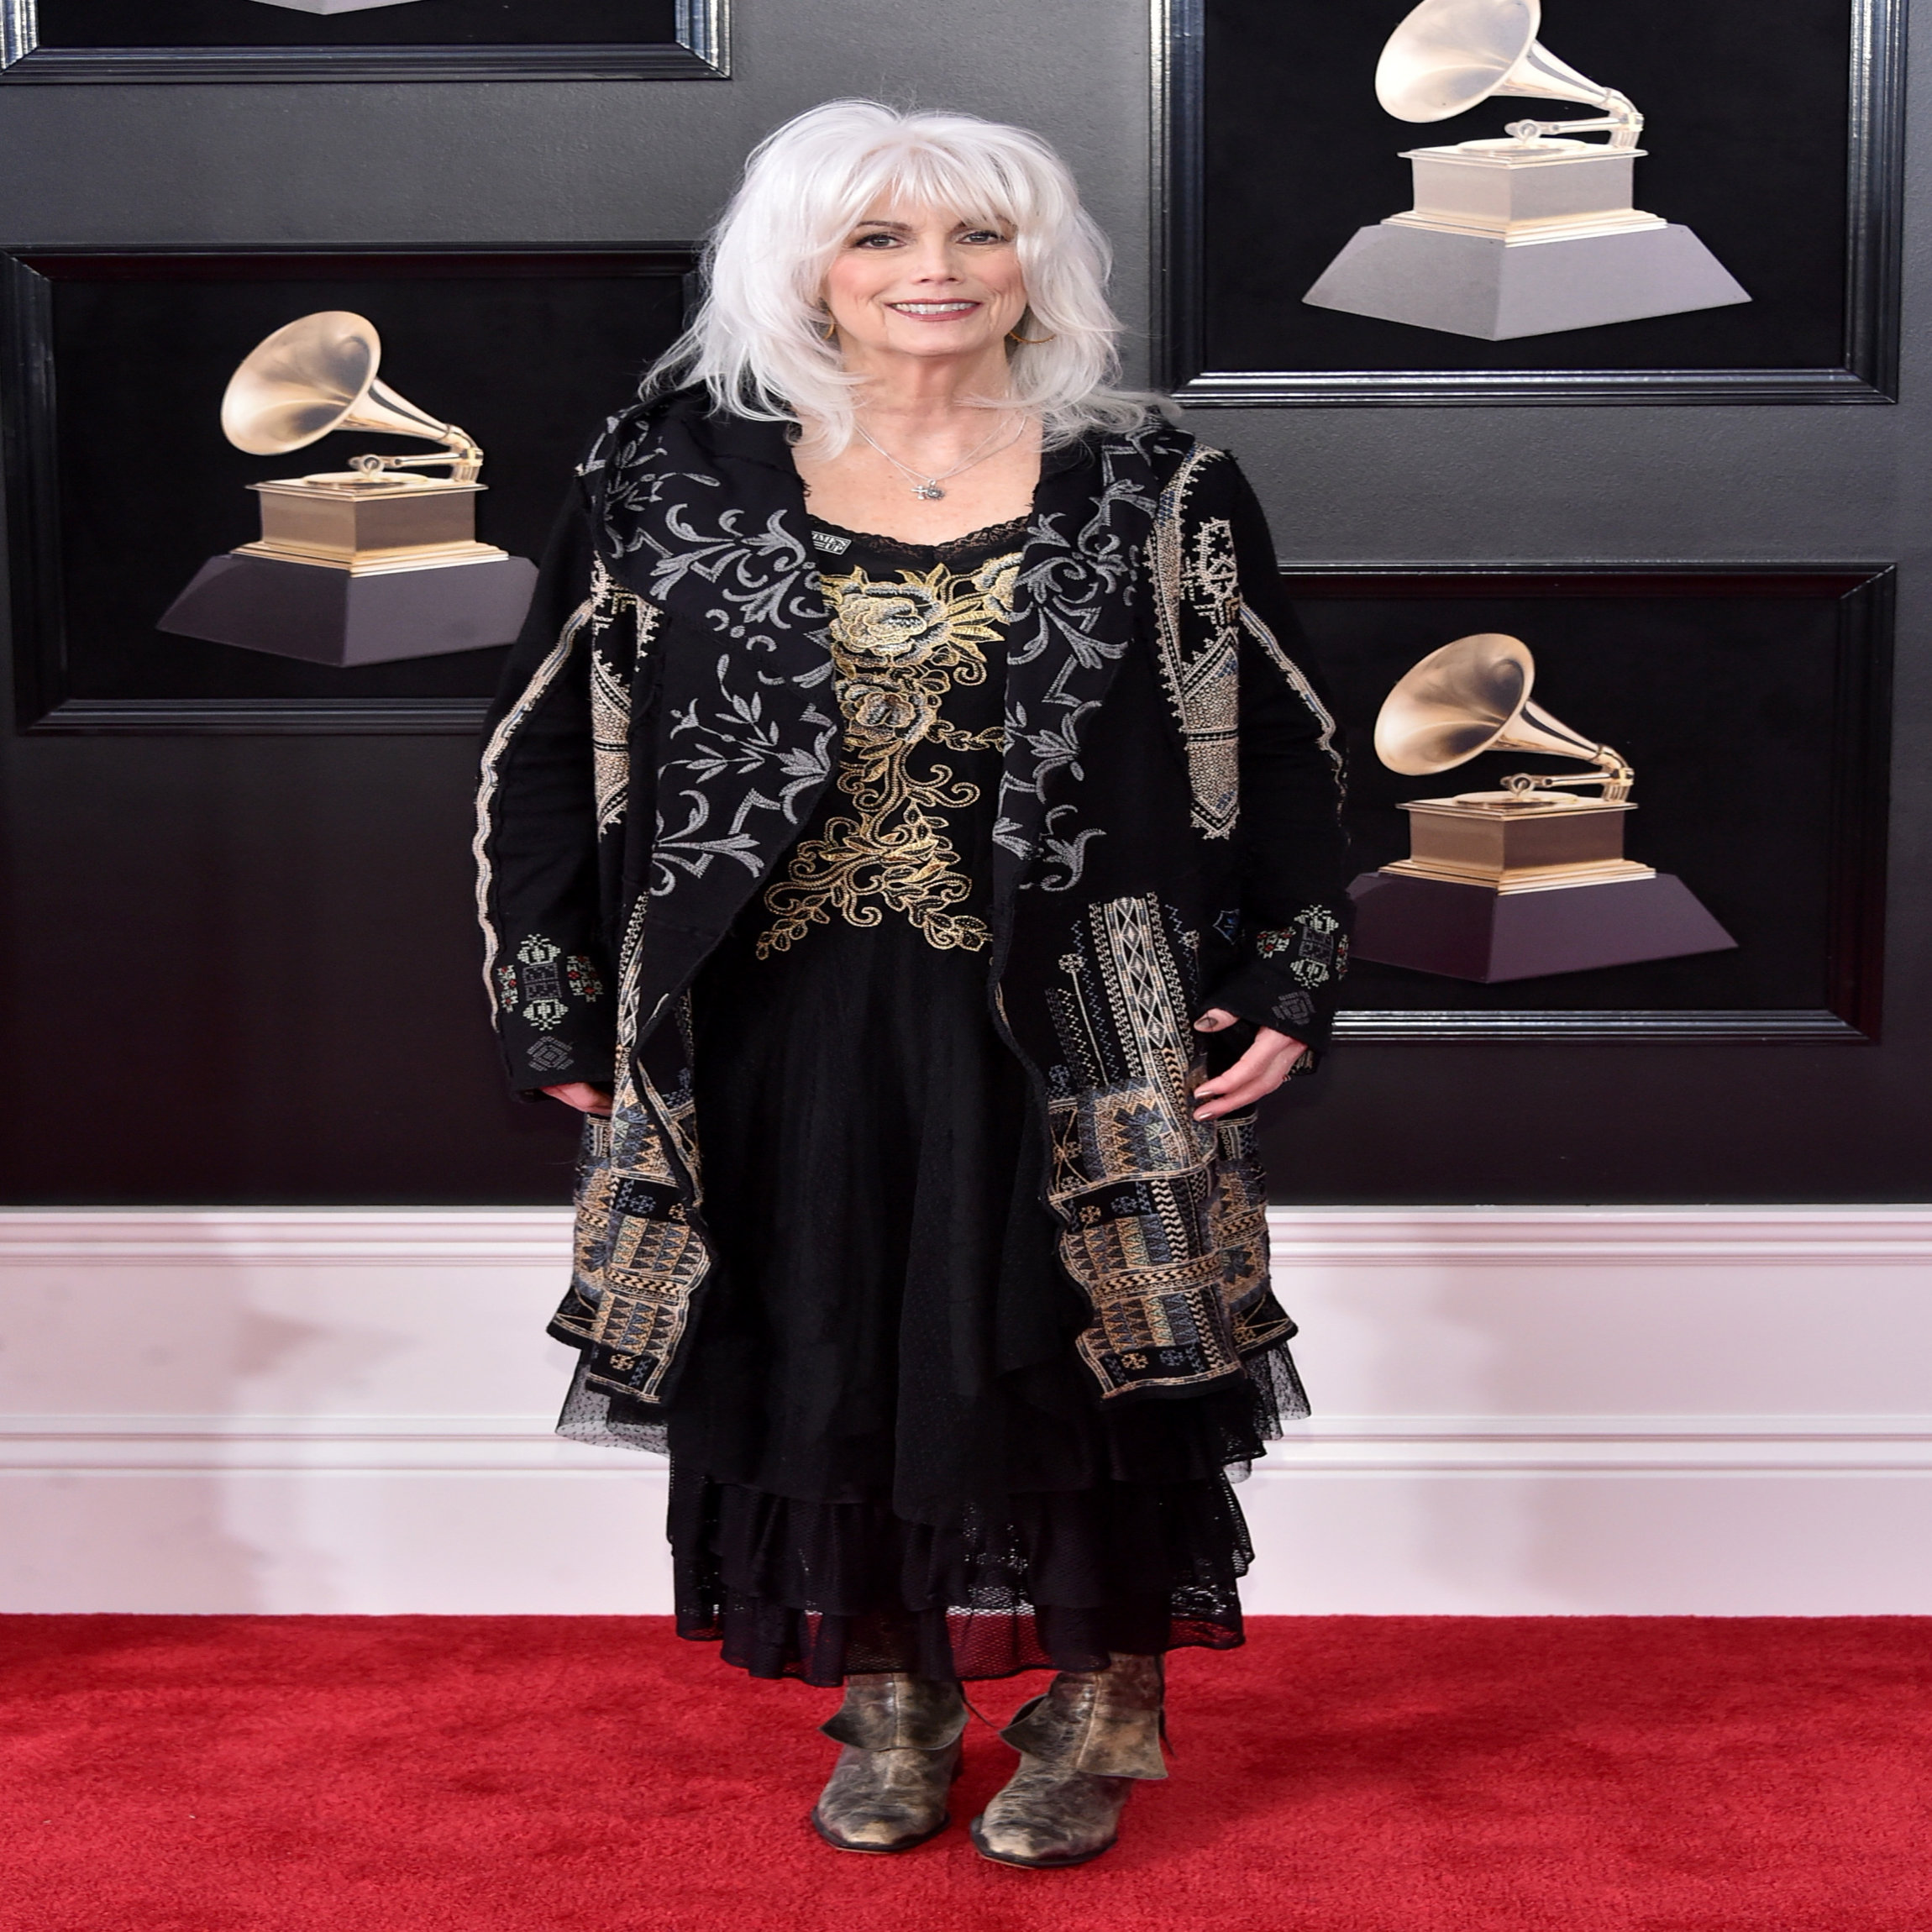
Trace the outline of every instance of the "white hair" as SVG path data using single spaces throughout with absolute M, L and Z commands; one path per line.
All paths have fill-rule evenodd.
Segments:
M 838 349 L 822 334 L 824 280 L 837 249 L 870 208 L 893 200 L 1011 228 L 1029 305 L 1016 333 L 1045 339 L 1009 346 L 1011 396 L 984 399 L 992 407 L 1023 408 L 1042 418 L 1047 448 L 1067 444 L 1089 429 L 1131 429 L 1146 422 L 1155 402 L 1117 389 L 1119 323 L 1104 293 L 1112 254 L 1105 237 L 1081 207 L 1070 171 L 1047 143 L 1032 132 L 960 113 L 902 112 L 856 98 L 825 103 L 787 122 L 752 151 L 741 185 L 706 246 L 706 291 L 691 325 L 646 376 L 645 392 L 702 382 L 719 411 L 754 419 L 807 424 L 822 452 L 835 456 L 852 440 L 854 391 L 865 379 L 844 370 Z

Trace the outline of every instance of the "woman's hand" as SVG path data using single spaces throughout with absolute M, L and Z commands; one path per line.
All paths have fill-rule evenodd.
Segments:
M 1198 1086 L 1193 1097 L 1197 1103 L 1194 1116 L 1198 1120 L 1212 1119 L 1251 1108 L 1263 1097 L 1279 1087 L 1308 1050 L 1303 1042 L 1287 1034 L 1267 1026 L 1258 1026 L 1254 1042 L 1230 1068 Z M 1216 1007 L 1207 1011 L 1194 1023 L 1197 1031 L 1216 1032 L 1238 1023 L 1236 1015 Z
M 612 1110 L 612 1093 L 588 1083 L 576 1082 L 546 1087 L 541 1090 L 547 1095 L 579 1111 L 600 1117 L 608 1117 Z

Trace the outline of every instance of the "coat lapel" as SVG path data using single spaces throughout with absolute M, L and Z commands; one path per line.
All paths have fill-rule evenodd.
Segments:
M 1020 570 L 1007 659 L 1006 741 L 995 843 L 995 918 L 1001 917 L 1050 840 L 1052 792 L 1058 774 L 1081 778 L 1080 753 L 1089 717 L 1102 701 L 1134 637 L 1144 591 L 1138 560 L 1157 507 L 1166 446 L 1185 442 L 1163 423 L 1137 435 L 1097 438 L 1049 461 L 1042 478 Z
M 685 398 L 618 419 L 585 466 L 608 567 L 626 586 L 667 612 L 659 675 L 657 819 L 650 840 L 649 909 L 643 922 L 641 1030 L 648 1032 L 664 995 L 682 984 L 797 835 L 832 774 L 839 726 L 827 634 L 830 616 L 819 583 L 800 483 L 779 426 L 706 416 Z

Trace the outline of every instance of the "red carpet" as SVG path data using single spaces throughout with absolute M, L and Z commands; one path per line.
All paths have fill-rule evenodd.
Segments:
M 1011 1755 L 976 1726 L 951 1832 L 897 1860 L 841 1855 L 820 1845 L 803 1821 L 833 1751 L 812 1730 L 833 1694 L 743 1679 L 654 1620 L 94 1617 L 0 1619 L 5 1698 L 0 1747 L 0 1924 L 25 1932 L 1932 1932 L 1932 1620 L 1262 1619 L 1243 1652 L 1180 1655 L 1173 1673 L 1173 1777 L 1136 1794 L 1120 1849 L 1085 1870 L 1029 1874 L 975 1857 L 960 1826 L 1002 1778 Z M 981 1708 L 1001 1719 L 1042 1678 L 982 1686 Z

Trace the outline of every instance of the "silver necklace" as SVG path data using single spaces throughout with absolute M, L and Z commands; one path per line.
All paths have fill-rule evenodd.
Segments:
M 926 475 L 900 460 L 871 436 L 862 425 L 853 424 L 858 436 L 911 480 L 914 496 L 927 501 L 939 501 L 947 494 L 940 486 L 995 452 L 990 447 L 1003 426 L 996 425 L 993 432 L 961 462 L 948 471 L 936 475 Z M 1016 441 L 1025 428 L 1025 417 L 1021 416 L 1002 449 Z

